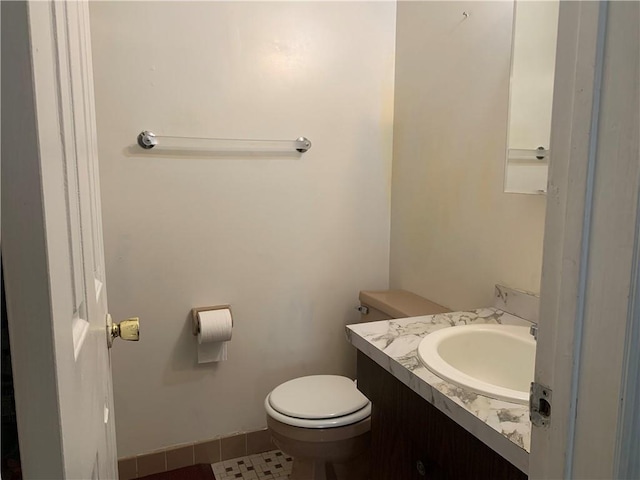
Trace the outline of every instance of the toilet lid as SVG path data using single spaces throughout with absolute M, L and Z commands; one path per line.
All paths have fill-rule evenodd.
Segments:
M 294 379 L 284 383 L 275 388 L 268 397 L 269 403 L 273 409 L 284 415 L 304 419 L 326 419 L 348 415 L 362 409 L 369 404 L 369 400 L 358 391 L 353 381 L 347 377 L 332 375 L 313 375 Z

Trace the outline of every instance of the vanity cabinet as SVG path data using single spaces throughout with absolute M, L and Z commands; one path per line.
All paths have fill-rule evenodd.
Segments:
M 528 479 L 525 474 L 402 383 L 363 353 L 358 351 L 357 361 L 358 389 L 372 401 L 371 428 L 372 437 L 371 480 L 458 480 L 471 479 L 475 480 Z

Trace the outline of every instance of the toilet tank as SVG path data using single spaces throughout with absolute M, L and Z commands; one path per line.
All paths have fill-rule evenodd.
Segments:
M 360 305 L 359 309 L 361 313 L 361 322 L 367 322 L 397 318 L 427 315 L 450 312 L 450 310 L 425 298 L 408 291 L 402 290 L 385 290 L 383 291 L 361 291 L 359 295 Z

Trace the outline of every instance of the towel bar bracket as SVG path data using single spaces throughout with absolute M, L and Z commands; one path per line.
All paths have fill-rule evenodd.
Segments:
M 307 152 L 311 147 L 312 144 L 311 144 L 310 140 L 305 137 L 302 136 L 297 139 L 298 143 L 299 142 L 303 145 L 298 148 L 296 148 L 297 151 L 303 153 Z
M 137 141 L 140 147 L 144 149 L 151 149 L 157 145 L 158 141 L 154 133 L 145 130 L 140 133 L 137 138 Z

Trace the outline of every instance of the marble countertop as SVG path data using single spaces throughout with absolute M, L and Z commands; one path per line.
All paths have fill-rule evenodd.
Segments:
M 350 325 L 345 328 L 349 342 L 369 357 L 407 386 L 524 472 L 528 473 L 528 457 L 531 427 L 528 406 L 490 398 L 451 384 L 429 371 L 418 358 L 417 347 L 423 337 L 439 329 L 466 324 L 495 324 L 530 325 L 526 321 L 503 311 L 492 308 L 487 308 L 472 311 L 447 313 Z

